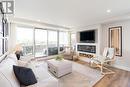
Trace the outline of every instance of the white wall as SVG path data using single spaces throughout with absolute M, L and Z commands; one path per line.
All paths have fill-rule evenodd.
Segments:
M 103 30 L 102 33 L 102 45 L 101 49 L 103 50 L 104 47 L 108 46 L 108 29 L 111 27 L 122 26 L 122 55 L 124 56 L 120 57 L 116 57 L 116 61 L 114 65 L 115 66 L 119 68 L 126 69 L 126 70 L 130 70 L 130 20 L 126 20 L 126 21 L 115 22 L 111 23 L 107 23 L 102 25 Z

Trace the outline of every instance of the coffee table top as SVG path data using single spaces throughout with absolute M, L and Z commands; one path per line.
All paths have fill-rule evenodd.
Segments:
M 65 66 L 72 64 L 72 62 L 68 60 L 65 60 L 65 59 L 58 61 L 60 60 L 50 59 L 52 60 L 47 60 L 47 63 L 52 65 L 56 67 L 60 67 Z

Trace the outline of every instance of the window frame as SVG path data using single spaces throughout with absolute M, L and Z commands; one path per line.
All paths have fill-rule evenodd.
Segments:
M 1 28 L 0 35 L 1 33 L 0 40 L 2 40 L 1 43 L 1 48 L 3 49 L 0 50 L 1 52 L 0 56 L 4 55 L 8 50 L 8 43 L 9 29 L 8 24 L 9 24 L 6 18 L 4 13 L 2 13 L 1 15 L 0 13 L 1 17 L 1 23 L 0 21 L 1 25 L 0 23 L 1 27 L 0 25 Z

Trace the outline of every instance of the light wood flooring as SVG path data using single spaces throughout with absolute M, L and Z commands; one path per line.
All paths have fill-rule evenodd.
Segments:
M 111 70 L 113 70 L 115 73 L 114 74 L 106 75 L 98 82 L 92 87 L 130 87 L 130 72 L 128 71 L 123 70 L 111 67 L 110 66 Z M 76 61 L 79 63 L 86 65 L 89 65 L 87 63 L 80 61 Z

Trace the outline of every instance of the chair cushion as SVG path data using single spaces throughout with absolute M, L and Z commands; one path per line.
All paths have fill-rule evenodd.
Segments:
M 112 59 L 114 56 L 114 48 L 109 48 L 108 51 L 107 59 L 108 57 L 108 59 Z
M 32 85 L 36 83 L 37 83 L 36 77 L 35 76 L 32 70 L 32 69 L 24 67 L 17 66 L 13 66 L 13 69 L 16 77 L 20 83 L 22 85 L 23 85 L 27 86 Z
M 106 47 L 105 49 L 104 47 L 103 55 L 105 58 L 108 54 L 108 47 Z

